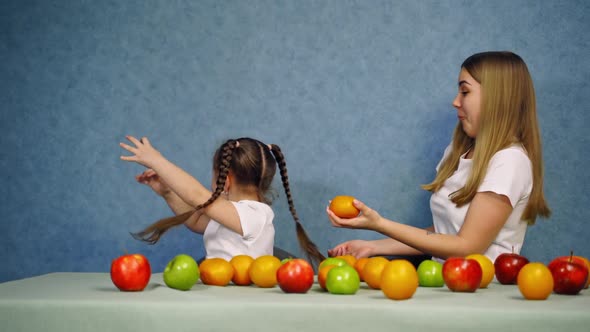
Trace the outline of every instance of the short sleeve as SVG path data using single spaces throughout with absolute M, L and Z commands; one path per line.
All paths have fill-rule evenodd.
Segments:
M 519 200 L 529 196 L 532 189 L 532 168 L 530 160 L 524 151 L 518 148 L 509 148 L 498 152 L 491 158 L 486 175 L 477 192 L 493 192 L 500 195 L 504 195 L 508 197 L 511 203 L 512 207 L 515 207 Z
M 237 210 L 241 223 L 243 234 L 242 239 L 248 240 L 257 238 L 264 228 L 268 218 L 268 212 L 272 213 L 272 211 L 268 205 L 262 204 L 253 204 L 253 202 L 247 201 L 241 201 L 237 202 L 232 202 Z

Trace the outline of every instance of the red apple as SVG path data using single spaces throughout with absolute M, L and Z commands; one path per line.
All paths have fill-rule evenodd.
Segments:
M 305 259 L 291 259 L 280 266 L 276 273 L 276 276 L 279 287 L 286 293 L 305 293 L 312 287 L 314 280 L 314 272 L 312 266 Z
M 126 254 L 113 260 L 111 266 L 110 274 L 112 281 L 117 288 L 122 291 L 142 291 L 147 285 L 151 276 L 151 268 L 148 259 L 144 256 L 140 254 Z
M 475 292 L 479 287 L 483 274 L 480 264 L 474 259 L 468 259 L 461 257 L 449 257 L 444 263 L 442 269 L 443 280 L 449 289 L 456 292 Z
M 553 276 L 554 282 L 554 293 L 561 294 L 574 295 L 579 293 L 587 284 L 589 272 L 585 259 L 571 255 L 569 256 L 564 256 L 558 257 L 551 261 L 548 267 Z
M 494 262 L 495 274 L 497 280 L 502 284 L 516 284 L 518 274 L 521 268 L 529 262 L 527 258 L 521 255 L 514 253 L 502 253 L 496 258 Z

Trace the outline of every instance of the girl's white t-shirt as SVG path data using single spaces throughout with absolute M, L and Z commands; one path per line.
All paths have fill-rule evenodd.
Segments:
M 210 220 L 204 232 L 203 236 L 205 249 L 207 254 L 206 258 L 222 258 L 229 261 L 235 256 L 242 254 L 248 255 L 254 258 L 264 255 L 273 255 L 275 229 L 273 225 L 274 213 L 269 205 L 257 201 L 245 200 L 236 202 L 232 202 L 238 213 L 243 231 L 243 235 L 238 234 L 214 220 Z
M 477 192 L 492 192 L 505 196 L 509 199 L 513 209 L 505 224 L 484 254 L 493 261 L 502 253 L 511 252 L 519 253 L 523 244 L 527 227 L 527 223 L 521 217 L 528 202 L 532 187 L 532 165 L 524 148 L 519 144 L 515 144 L 494 154 L 491 159 L 484 179 L 479 187 Z M 458 233 L 464 222 L 470 203 L 458 207 L 450 200 L 449 195 L 464 186 L 472 168 L 472 159 L 466 159 L 464 154 L 460 159 L 458 167 L 454 174 L 448 178 L 442 188 L 431 196 L 430 205 L 433 217 L 434 228 L 437 233 L 454 235 Z M 435 169 L 438 171 L 442 162 L 450 152 L 451 148 L 449 145 L 446 149 L 443 157 Z M 434 257 L 434 259 L 442 262 L 445 260 Z

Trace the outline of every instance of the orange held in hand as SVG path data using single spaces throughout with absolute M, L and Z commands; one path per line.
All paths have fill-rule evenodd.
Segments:
M 330 203 L 329 208 L 335 215 L 341 218 L 349 219 L 358 216 L 360 211 L 353 205 L 354 197 L 341 195 L 334 197 Z

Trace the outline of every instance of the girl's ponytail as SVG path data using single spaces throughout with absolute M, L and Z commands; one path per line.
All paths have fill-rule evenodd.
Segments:
M 313 264 L 317 265 L 326 258 L 319 251 L 315 243 L 313 243 L 306 233 L 300 221 L 296 212 L 291 194 L 288 177 L 286 164 L 284 156 L 278 146 L 274 144 L 270 144 L 269 147 L 278 165 L 283 185 L 291 214 L 295 222 L 298 241 L 301 247 L 304 251 L 308 259 Z

